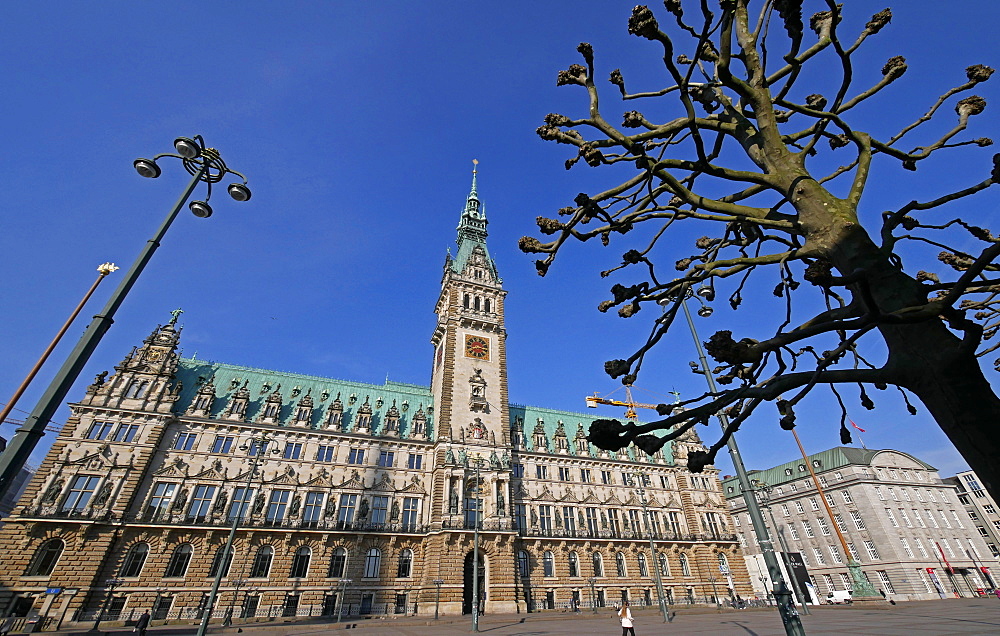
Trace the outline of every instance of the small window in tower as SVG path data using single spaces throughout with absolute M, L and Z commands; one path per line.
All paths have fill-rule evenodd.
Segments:
M 484 309 L 487 313 L 491 312 L 491 304 L 489 299 L 485 299 L 484 304 Z
M 469 295 L 464 293 L 463 298 L 463 307 L 467 309 L 469 308 L 470 304 L 469 299 Z
M 477 295 L 474 300 L 474 309 L 479 312 L 481 303 L 480 304 L 480 299 Z

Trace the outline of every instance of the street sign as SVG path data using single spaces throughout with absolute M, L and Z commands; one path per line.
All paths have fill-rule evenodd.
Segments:
M 724 564 L 720 564 L 719 568 L 721 573 L 728 576 L 729 572 L 730 574 L 728 565 Z
M 62 592 L 62 588 L 57 588 L 53 587 L 55 588 L 47 588 L 45 592 L 48 594 L 59 594 Z

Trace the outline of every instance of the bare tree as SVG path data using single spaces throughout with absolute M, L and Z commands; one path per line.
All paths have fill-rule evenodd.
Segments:
M 982 64 L 966 68 L 966 80 L 937 98 L 924 115 L 881 140 L 851 124 L 857 106 L 878 97 L 908 70 L 903 56 L 889 58 L 873 86 L 853 88 L 855 52 L 891 21 L 889 8 L 874 15 L 858 33 L 844 40 L 841 5 L 829 0 L 804 25 L 802 1 L 701 0 L 691 16 L 684 13 L 680 0 L 665 0 L 674 35 L 665 34 L 649 7 L 636 6 L 627 25 L 630 33 L 660 45 L 668 85 L 632 93 L 617 68 L 609 77 L 625 101 L 647 105 L 651 112 L 673 112 L 672 119 L 657 121 L 631 109 L 618 127 L 604 118 L 598 96 L 592 45 L 579 44 L 584 63 L 559 72 L 557 84 L 583 86 L 589 98 L 589 115 L 581 120 L 551 113 L 537 132 L 542 138 L 577 148 L 566 169 L 582 160 L 590 166 L 624 164 L 631 177 L 599 194 L 581 194 L 554 219 L 538 217 L 540 231 L 554 240 L 520 239 L 521 250 L 544 255 L 535 265 L 543 276 L 567 241 L 599 238 L 606 247 L 619 235 L 648 230 L 636 248 L 624 252 L 621 265 L 601 274 L 632 275 L 635 285 L 614 285 L 599 311 L 615 308 L 627 319 L 651 302 L 662 304 L 647 342 L 627 358 L 606 362 L 606 373 L 631 385 L 648 352 L 673 324 L 683 299 L 693 292 L 714 300 L 716 285 L 732 290 L 728 303 L 739 308 L 751 274 L 770 271 L 778 282 L 772 293 L 785 301 L 785 311 L 772 335 L 761 341 L 718 330 L 706 343 L 718 382 L 728 388 L 660 409 L 661 420 L 643 425 L 601 419 L 592 423 L 589 439 L 601 448 L 616 450 L 632 442 L 649 453 L 722 410 L 730 415 L 730 428 L 707 452 L 688 459 L 692 471 L 712 462 L 731 434 L 765 401 L 775 402 L 783 428 L 795 426 L 795 406 L 818 385 L 832 389 L 842 407 L 841 439 L 850 443 L 844 392 L 853 386 L 865 408 L 875 408 L 867 388 L 883 390 L 892 385 L 919 398 L 995 497 L 1000 495 L 1000 403 L 977 360 L 997 348 L 986 343 L 998 330 L 1000 241 L 986 229 L 946 215 L 946 206 L 1000 182 L 1000 154 L 966 183 L 947 185 L 930 201 L 908 201 L 863 226 L 858 208 L 873 166 L 917 170 L 929 157 L 965 146 L 990 146 L 992 140 L 964 138 L 970 118 L 983 112 L 986 100 L 968 93 L 994 72 Z M 904 267 L 900 247 L 911 242 L 932 246 L 948 276 Z M 693 251 L 678 244 L 678 222 L 705 224 L 714 231 L 696 240 Z M 830 86 L 831 95 L 809 94 L 799 86 L 819 76 Z M 685 251 L 671 254 L 665 269 L 653 262 L 672 249 Z M 814 308 L 804 321 L 792 312 L 794 307 Z M 963 250 L 949 245 L 971 241 L 979 247 Z

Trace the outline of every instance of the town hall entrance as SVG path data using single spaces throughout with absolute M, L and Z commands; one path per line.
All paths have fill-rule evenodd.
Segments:
M 469 552 L 464 561 L 463 592 L 463 599 L 462 614 L 471 614 L 475 605 L 473 601 L 473 577 L 474 573 L 473 560 L 473 552 Z M 487 598 L 485 586 L 485 566 L 483 556 L 480 552 L 479 558 L 478 579 L 478 588 L 480 599 Z

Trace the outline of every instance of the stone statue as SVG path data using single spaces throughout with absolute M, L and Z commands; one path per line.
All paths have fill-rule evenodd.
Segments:
M 328 518 L 334 518 L 336 511 L 336 505 L 334 497 L 331 495 L 328 499 L 325 509 L 325 516 Z
M 505 504 L 505 500 L 502 488 L 499 488 L 497 495 L 497 507 L 499 514 L 504 516 L 506 515 Z
M 262 492 L 256 494 L 251 514 L 254 516 L 258 516 L 262 513 L 264 506 L 264 497 Z
M 394 501 L 391 509 L 390 518 L 390 522 L 395 522 L 399 519 L 400 511 L 399 501 Z
M 212 508 L 213 512 L 220 513 L 224 511 L 227 503 L 227 497 L 225 492 L 221 492 L 217 498 Z
M 105 370 L 98 374 L 95 378 L 93 385 L 96 387 L 100 387 L 104 385 L 109 372 Z
M 508 468 L 510 467 L 510 461 L 511 461 L 509 453 L 505 450 L 501 458 L 501 463 L 503 467 Z
M 582 529 L 587 527 L 585 519 L 584 514 L 581 510 L 578 515 L 579 527 L 582 531 Z
M 606 515 L 604 511 L 601 511 L 600 516 L 601 529 L 606 531 L 608 527 L 608 523 Z
M 177 498 L 174 502 L 172 508 L 174 510 L 182 510 L 186 503 L 188 495 L 187 489 L 182 489 L 179 494 Z
M 530 516 L 531 524 L 534 528 L 538 526 L 538 516 L 534 508 L 532 508 L 530 512 Z
M 368 515 L 369 509 L 369 504 L 367 498 L 362 498 L 359 508 L 358 513 L 359 519 L 362 521 L 366 520 Z
M 465 449 L 460 449 L 458 459 L 458 463 L 461 465 L 467 465 L 467 455 Z
M 454 485 L 452 485 L 449 496 L 449 514 L 457 514 L 458 508 L 458 495 Z
M 500 465 L 499 459 L 494 449 L 491 453 L 489 458 L 489 462 L 492 468 L 497 469 Z
M 301 506 L 301 500 L 300 495 L 296 494 L 291 501 L 290 508 L 289 512 L 290 516 L 297 516 Z
M 446 464 L 454 464 L 455 462 L 455 457 L 453 452 L 450 448 L 446 452 Z
M 53 503 L 57 501 L 64 485 L 64 481 L 60 478 L 55 480 L 46 491 L 42 501 L 44 503 Z

